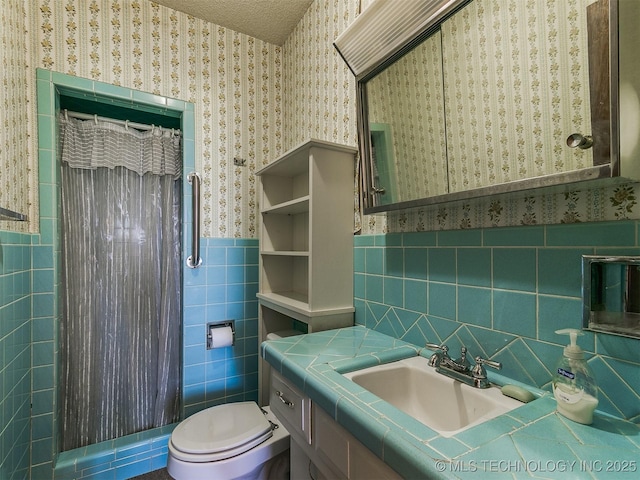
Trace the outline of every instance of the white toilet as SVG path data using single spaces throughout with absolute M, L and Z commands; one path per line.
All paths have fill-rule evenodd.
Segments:
M 239 402 L 215 406 L 199 412 L 182 421 L 174 430 L 170 438 L 167 471 L 175 480 L 226 480 L 253 479 L 258 480 L 289 479 L 289 434 L 271 413 L 268 407 L 260 407 L 254 402 Z

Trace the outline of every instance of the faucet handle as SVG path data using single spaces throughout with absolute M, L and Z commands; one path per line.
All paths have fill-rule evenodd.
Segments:
M 436 350 L 436 352 L 432 354 L 429 360 L 428 364 L 433 367 L 438 367 L 443 358 L 449 358 L 448 351 L 449 350 L 447 346 L 443 344 L 444 345 L 440 345 L 433 343 L 426 343 L 425 347 L 432 350 Z
M 483 364 L 491 367 L 495 369 L 499 370 L 502 368 L 502 364 L 499 362 L 494 361 L 481 358 L 482 357 L 478 356 L 475 358 L 476 364 L 484 365 Z
M 502 368 L 502 363 L 484 359 L 479 356 L 475 357 L 476 365 L 472 368 L 471 373 L 474 380 L 475 386 L 479 388 L 486 388 L 490 386 L 484 365 L 487 365 L 498 370 Z
M 503 367 L 501 363 L 485 359 L 479 356 L 475 357 L 476 365 L 473 367 L 472 372 L 473 377 L 477 379 L 487 379 L 486 372 L 484 365 L 490 366 L 495 369 L 499 370 Z
M 471 364 L 469 360 L 467 358 L 467 349 L 464 345 L 461 348 L 461 355 L 459 359 L 455 360 L 455 363 L 462 367 L 467 371 L 471 369 Z
M 440 345 L 433 343 L 426 343 L 425 347 L 428 348 L 432 350 L 436 350 L 436 353 L 433 355 L 440 355 L 446 358 L 450 357 L 449 356 L 448 353 L 449 349 L 447 345 L 443 344 L 444 345 Z

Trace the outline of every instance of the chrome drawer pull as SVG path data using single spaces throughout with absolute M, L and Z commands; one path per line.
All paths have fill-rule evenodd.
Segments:
M 294 408 L 295 404 L 292 402 L 291 402 L 285 398 L 282 392 L 278 391 L 275 392 L 275 393 L 283 404 L 292 409 Z

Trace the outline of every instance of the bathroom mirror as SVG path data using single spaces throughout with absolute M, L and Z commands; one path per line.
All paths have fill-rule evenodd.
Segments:
M 640 257 L 625 257 L 583 256 L 583 327 L 590 330 L 640 338 Z
M 363 160 L 363 206 L 366 214 L 471 198 L 602 179 L 639 178 L 638 166 L 626 166 L 618 153 L 620 144 L 618 128 L 618 85 L 623 76 L 638 77 L 637 72 L 618 71 L 618 41 L 634 35 L 637 28 L 630 26 L 624 35 L 618 31 L 618 13 L 640 19 L 637 2 L 630 0 L 560 0 L 525 2 L 495 2 L 472 0 L 447 11 L 403 47 L 357 78 L 360 149 Z M 632 79 L 630 92 L 637 104 L 638 80 Z M 629 151 L 628 159 L 638 143 L 636 132 Z
M 441 35 L 438 31 L 396 62 L 381 72 L 366 83 L 368 103 L 368 120 L 371 142 L 370 147 L 373 188 L 377 188 L 377 199 L 379 204 L 389 204 L 447 193 L 447 164 L 441 160 L 446 157 L 445 125 L 443 87 Z

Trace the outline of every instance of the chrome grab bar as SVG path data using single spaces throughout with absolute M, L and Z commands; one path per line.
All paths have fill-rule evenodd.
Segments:
M 0 221 L 26 221 L 28 217 L 24 214 L 0 207 Z
M 189 256 L 186 261 L 187 266 L 194 269 L 199 267 L 202 263 L 202 259 L 200 256 L 200 184 L 201 180 L 199 175 L 195 171 L 188 174 L 187 180 L 192 186 L 192 220 L 193 224 L 192 247 L 192 255 Z

